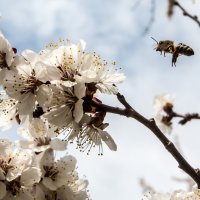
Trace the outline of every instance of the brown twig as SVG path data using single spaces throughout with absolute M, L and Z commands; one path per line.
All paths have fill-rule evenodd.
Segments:
M 179 7 L 182 11 L 184 16 L 186 16 L 190 18 L 194 21 L 200 26 L 200 21 L 199 21 L 197 16 L 196 15 L 192 15 L 185 10 L 185 8 L 183 8 L 183 7 L 178 1 L 174 1 L 174 6 L 175 6 Z
M 194 119 L 200 119 L 200 117 L 198 113 L 191 113 L 193 114 L 188 113 L 184 115 L 176 114 L 178 113 L 173 113 L 173 117 L 183 118 L 179 121 L 179 124 L 183 125 L 190 121 Z
M 175 0 L 168 0 L 168 4 L 167 15 L 170 19 L 171 18 L 174 12 L 174 4 Z
M 169 103 L 167 103 L 163 106 L 163 110 L 166 114 L 167 115 L 163 115 L 162 120 L 162 122 L 166 125 L 171 125 L 172 123 L 172 119 L 176 117 L 177 118 L 181 118 L 181 121 L 180 119 L 179 124 L 183 125 L 190 121 L 194 119 L 200 119 L 200 115 L 197 113 L 188 113 L 184 115 L 176 113 L 177 112 L 174 112 L 173 108 L 173 104 L 172 104 L 168 102 Z
M 151 0 L 150 16 L 150 18 L 148 23 L 145 29 L 144 30 L 143 35 L 145 36 L 150 30 L 155 20 L 155 13 L 156 7 L 155 0 Z
M 133 11 L 141 4 L 142 0 L 137 0 L 131 8 L 132 12 Z
M 179 168 L 186 172 L 197 184 L 198 188 L 200 188 L 200 177 L 198 171 L 193 168 L 184 158 L 179 152 L 172 142 L 163 134 L 157 126 L 154 120 L 154 119 L 149 120 L 144 117 L 136 111 L 129 105 L 124 97 L 124 96 L 119 93 L 118 92 L 117 97 L 120 102 L 125 107 L 124 109 L 107 105 L 93 101 L 90 102 L 92 106 L 94 106 L 98 109 L 102 111 L 120 115 L 133 118 L 135 119 L 142 124 L 152 131 L 156 137 L 160 140 L 165 147 L 176 160 L 179 164 Z

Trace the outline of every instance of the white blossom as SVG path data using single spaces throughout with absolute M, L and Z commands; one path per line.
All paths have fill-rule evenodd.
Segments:
M 80 183 L 75 184 L 77 189 L 74 190 L 74 186 L 68 185 L 66 185 L 62 186 L 55 191 L 50 190 L 45 187 L 44 185 L 40 184 L 37 185 L 36 188 L 35 198 L 38 200 L 46 200 L 55 199 L 56 196 L 58 198 L 56 199 L 65 200 L 89 200 L 88 192 L 87 192 L 86 188 L 88 184 L 89 183 L 85 180 L 80 180 L 82 186 L 84 187 L 77 187 L 81 184 Z M 79 180 L 77 181 L 79 182 Z
M 158 114 L 154 116 L 154 118 L 158 127 L 159 127 L 162 132 L 166 134 L 170 134 L 172 131 L 172 127 L 171 123 L 164 123 L 163 120 L 163 115 L 159 114 Z
M 79 150 L 83 152 L 87 150 L 88 155 L 92 147 L 98 147 L 98 155 L 103 155 L 103 142 L 108 146 L 110 150 L 115 151 L 117 150 L 117 146 L 114 141 L 113 139 L 108 132 L 104 131 L 104 130 L 108 125 L 109 124 L 104 124 L 102 123 L 104 118 L 101 114 L 95 117 L 91 117 L 85 114 L 75 129 L 69 134 L 68 139 L 70 141 L 74 141 L 72 140 L 76 139 Z
M 44 117 L 47 118 L 48 122 L 59 127 L 67 126 L 69 124 L 74 120 L 75 122 L 79 122 L 83 115 L 83 105 L 82 107 L 83 99 L 82 99 L 85 95 L 85 91 L 86 89 L 84 84 L 78 84 L 72 87 L 68 87 L 62 86 L 62 89 L 57 87 L 52 87 L 53 93 L 52 101 L 50 103 L 47 108 L 47 111 L 45 115 L 44 113 Z
M 116 69 L 114 64 L 111 68 L 106 61 L 102 61 L 100 57 L 94 52 L 90 53 L 84 51 L 85 47 L 85 42 L 82 40 L 76 45 L 68 41 L 66 44 L 58 45 L 60 44 L 49 44 L 54 49 L 45 54 L 46 58 L 43 62 L 48 66 L 47 69 L 52 78 L 51 82 L 58 85 L 62 85 L 70 87 L 78 83 L 92 83 L 96 85 L 96 89 L 99 89 L 102 93 L 113 94 L 117 94 L 117 88 L 115 84 L 123 82 L 126 77 Z
M 72 156 L 68 155 L 61 158 L 57 161 L 53 160 L 55 159 L 52 151 L 51 150 L 47 150 L 44 154 L 41 160 L 40 164 L 42 172 L 42 176 L 43 176 L 42 182 L 45 186 L 47 188 L 54 191 L 64 185 L 73 183 L 76 176 L 75 177 L 75 172 L 74 172 L 76 164 L 76 159 Z
M 49 148 L 51 148 L 54 150 L 66 150 L 67 146 L 67 145 L 66 141 L 64 141 L 56 137 L 57 136 L 57 132 L 56 130 L 57 128 L 49 124 L 48 122 L 38 118 L 35 118 L 29 123 L 27 128 L 25 128 L 19 129 L 19 134 L 20 134 L 27 140 L 22 140 L 18 141 L 18 142 L 22 148 L 29 149 L 31 149 L 36 152 L 41 152 Z
M 83 51 L 85 45 L 84 41 L 81 40 L 79 44 L 78 45 L 72 44 L 69 41 L 63 45 L 62 43 L 60 46 L 57 44 L 50 44 L 51 48 L 53 45 L 53 49 L 48 51 L 45 55 L 46 59 L 43 60 L 43 63 L 47 65 L 47 71 L 51 78 L 51 83 L 58 85 L 62 85 L 68 87 L 75 86 L 73 85 L 77 84 L 76 80 L 74 78 L 78 73 L 78 69 L 79 69 L 81 65 L 87 65 L 87 67 L 89 67 L 88 62 L 83 62 L 84 57 L 85 55 Z
M 102 61 L 100 57 L 94 53 L 87 56 L 91 59 L 91 66 L 88 70 L 87 66 L 79 69 L 79 73 L 76 75 L 75 76 L 76 81 L 79 82 L 86 82 L 86 83 L 94 85 L 101 93 L 112 94 L 116 94 L 118 91 L 116 84 L 123 82 L 125 79 L 125 78 L 124 74 L 119 72 L 114 63 L 113 66 L 109 66 L 107 62 L 106 61 Z
M 13 62 L 15 54 L 13 49 L 11 45 L 1 32 L 0 33 L 0 82 L 2 85 L 2 80 L 3 80 L 8 69 L 9 69 Z
M 33 194 L 31 194 L 33 190 L 33 186 L 41 180 L 41 169 L 33 165 L 34 156 L 31 152 L 30 150 L 17 149 L 11 142 L 5 139 L 3 141 L 1 138 L 0 143 L 0 195 L 0 199 L 5 199 L 3 200 L 12 199 L 34 199 Z
M 17 101 L 14 99 L 8 97 L 4 92 L 5 91 L 1 91 L 0 96 L 0 128 L 2 128 L 2 130 L 6 130 L 12 127 L 13 123 L 18 120 L 23 120 L 22 118 L 20 119 L 18 117 L 16 105 L 17 105 Z
M 51 91 L 48 86 L 49 85 L 44 84 L 48 79 L 47 80 L 46 70 L 44 66 L 40 65 L 39 59 L 37 54 L 28 52 L 24 52 L 24 55 L 26 55 L 26 58 L 22 59 L 22 57 L 16 57 L 22 62 L 19 62 L 15 69 L 11 70 L 7 73 L 3 84 L 7 94 L 10 97 L 17 100 L 17 107 L 19 115 L 31 115 L 34 110 L 37 104 L 36 105 L 36 101 L 40 106 L 44 106 L 45 103 L 49 101 L 49 99 L 51 96 Z
M 163 94 L 165 95 L 160 95 L 155 97 L 154 100 L 154 108 L 155 112 L 154 116 L 157 126 L 165 133 L 166 133 L 170 134 L 172 130 L 172 125 L 171 123 L 166 116 L 166 112 L 164 110 L 168 107 L 173 108 L 173 106 L 174 96 L 169 94 Z
M 144 199 L 147 200 L 200 200 L 200 190 L 195 188 L 192 189 L 194 190 L 189 192 L 183 191 L 175 191 L 171 193 L 149 193 L 144 196 Z
M 2 199 L 8 200 L 6 199 L 11 199 L 28 200 L 34 200 L 35 198 L 34 199 L 35 193 L 34 195 L 34 190 L 33 186 L 38 183 L 41 179 L 41 171 L 39 168 L 33 167 L 28 167 L 30 168 L 25 169 L 19 177 L 13 180 L 6 183 L 6 189 L 7 189 L 5 198 Z
M 88 195 L 86 189 L 85 191 L 85 186 L 87 186 L 87 182 L 84 182 L 84 187 L 80 189 L 81 188 L 78 188 L 75 190 L 71 187 L 66 185 L 61 187 L 61 188 L 58 189 L 57 193 L 59 198 L 63 200 L 69 200 L 67 199 L 74 200 L 88 200 Z M 77 185 L 75 184 L 77 188 L 78 185 L 77 183 Z
M 173 105 L 174 99 L 175 98 L 174 95 L 168 94 L 165 94 L 161 95 L 155 96 L 154 101 L 154 105 L 155 113 L 158 113 L 163 111 L 163 107 L 168 103 L 169 103 Z
M 5 197 L 6 193 L 6 185 L 2 182 L 0 180 L 0 199 L 3 199 Z
M 0 153 L 0 160 L 1 178 L 2 180 L 6 180 L 11 181 L 15 179 L 19 176 L 21 175 L 21 174 L 27 167 L 31 165 L 33 155 L 32 154 L 30 151 L 31 150 L 27 150 L 17 149 L 13 147 L 12 143 L 6 142 L 6 140 L 1 140 L 0 147 L 2 150 Z M 7 145 L 4 144 L 7 143 Z

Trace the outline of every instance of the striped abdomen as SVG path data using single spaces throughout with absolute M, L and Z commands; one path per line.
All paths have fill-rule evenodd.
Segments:
M 176 53 L 184 55 L 189 56 L 194 55 L 194 52 L 192 48 L 182 43 L 178 44 L 178 46 L 176 48 L 175 52 L 178 52 Z
M 173 54 L 172 61 L 172 66 L 175 65 L 176 67 L 176 62 L 179 55 L 184 55 L 189 56 L 194 55 L 194 52 L 192 48 L 187 45 L 183 44 L 184 43 L 179 43 L 175 50 Z

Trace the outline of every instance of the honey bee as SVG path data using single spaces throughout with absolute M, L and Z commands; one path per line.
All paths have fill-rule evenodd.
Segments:
M 157 45 L 158 46 L 154 49 L 157 51 L 160 51 L 162 56 L 162 52 L 164 52 L 164 57 L 165 55 L 165 53 L 169 53 L 172 54 L 172 67 L 175 66 L 176 66 L 176 62 L 179 55 L 184 55 L 189 56 L 194 55 L 194 53 L 193 49 L 189 46 L 182 43 L 179 43 L 177 46 L 174 41 L 168 40 L 166 40 L 158 42 L 158 41 L 151 37 L 154 41 L 156 41 Z

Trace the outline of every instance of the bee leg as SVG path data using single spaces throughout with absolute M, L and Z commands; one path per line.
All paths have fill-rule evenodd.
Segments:
M 174 64 L 175 68 L 176 66 L 176 62 L 179 55 L 178 53 L 174 52 L 173 56 L 172 57 L 172 68 Z
M 176 68 L 176 63 L 174 62 L 172 62 L 172 67 L 175 66 Z
M 175 66 L 176 68 L 176 59 L 175 61 L 172 57 L 172 67 Z

